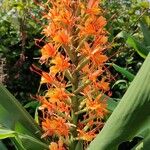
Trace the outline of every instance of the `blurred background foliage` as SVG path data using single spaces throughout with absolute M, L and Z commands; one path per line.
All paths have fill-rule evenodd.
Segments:
M 140 21 L 142 21 L 149 29 L 150 25 L 150 2 L 147 0 L 103 0 L 103 7 L 104 7 L 106 11 L 105 12 L 107 20 L 108 20 L 107 29 L 109 33 L 109 40 L 111 44 L 111 47 L 109 51 L 110 59 L 111 64 L 112 62 L 118 65 L 124 69 L 135 75 L 141 66 L 144 60 L 137 52 L 134 48 L 136 47 L 130 46 L 136 43 L 129 44 L 127 43 L 124 38 L 120 38 L 118 35 L 124 32 L 132 37 L 134 37 L 140 40 L 140 41 L 144 39 L 143 34 L 140 27 Z M 120 99 L 127 89 L 129 87 L 130 81 L 127 77 L 120 73 L 119 73 L 112 67 L 110 69 L 116 80 L 112 82 L 112 97 L 118 98 Z M 136 41 L 131 41 L 134 42 Z
M 30 95 L 30 94 L 34 94 L 37 92 L 39 77 L 35 74 L 30 71 L 29 68 L 33 62 L 36 63 L 38 59 L 36 59 L 39 55 L 38 47 L 36 46 L 35 45 L 34 39 L 36 38 L 40 38 L 41 26 L 38 22 L 37 22 L 40 17 L 38 17 L 39 13 L 39 9 L 35 4 L 34 6 L 33 1 L 27 0 L 4 0 L 0 2 L 0 8 L 1 6 L 0 13 L 0 48 L 0 56 L 1 58 L 5 58 L 4 61 L 6 61 L 4 70 L 5 76 L 6 74 L 4 81 L 3 81 L 9 90 L 24 104 L 31 100 Z

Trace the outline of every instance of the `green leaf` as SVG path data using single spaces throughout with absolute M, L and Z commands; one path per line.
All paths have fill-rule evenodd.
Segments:
M 128 78 L 129 81 L 132 81 L 134 79 L 135 75 L 131 73 L 126 69 L 119 66 L 113 63 L 112 65 L 115 70 L 119 72 L 124 76 L 127 78 Z
M 13 138 L 11 138 L 11 140 L 13 144 L 17 150 L 26 150 L 24 146 L 23 146 L 21 141 L 17 135 Z
M 123 31 L 121 32 L 116 36 L 119 38 L 124 38 L 126 42 L 130 47 L 134 48 L 141 57 L 146 58 L 146 57 L 150 51 L 150 49 L 141 43 L 132 36 L 129 34 Z
M 0 140 L 0 150 L 7 150 L 7 148 L 4 143 Z
M 12 116 L 11 117 L 11 113 L 10 115 L 9 113 L 0 103 L 0 124 L 6 127 L 11 128 L 15 128 L 15 120 L 16 118 Z
M 3 128 L 0 128 L 0 139 L 11 138 L 12 138 L 12 137 L 16 139 L 14 140 L 13 140 L 16 145 L 17 143 L 17 149 L 19 146 L 21 150 L 34 150 L 32 149 L 41 150 L 46 150 L 48 149 L 48 145 L 35 138 L 25 134 L 18 133 L 14 131 L 7 129 Z
M 113 88 L 117 85 L 119 85 L 119 89 L 127 89 L 128 88 L 128 84 L 126 80 L 118 80 L 113 84 L 112 88 Z
M 77 145 L 76 146 L 75 150 L 83 150 L 83 142 L 82 141 L 78 141 Z
M 41 132 L 38 126 L 35 122 L 33 118 L 30 115 L 21 105 L 9 91 L 1 84 L 0 85 L 0 120 L 0 124 L 4 127 L 8 127 L 6 128 L 11 129 L 17 131 L 17 129 L 19 129 L 18 131 L 18 132 L 22 133 L 26 133 L 32 135 L 30 136 L 34 136 L 40 138 L 41 134 Z M 20 125 L 20 129 L 19 127 L 19 123 Z M 22 130 L 19 130 L 21 129 L 22 127 Z M 28 133 L 27 132 L 28 130 Z
M 49 149 L 48 145 L 33 137 L 26 135 L 22 134 L 18 134 L 19 139 L 21 140 L 22 144 L 26 149 L 27 150 L 35 150 L 33 149 L 38 150 L 48 150 Z
M 116 107 L 118 105 L 118 101 L 117 103 L 114 99 L 110 98 L 107 100 L 107 106 L 108 104 L 107 108 L 110 112 L 114 112 L 113 111 Z
M 144 41 L 145 45 L 150 46 L 150 30 L 146 24 L 142 22 L 140 22 L 140 26 L 144 36 Z
M 35 111 L 34 120 L 35 120 L 37 124 L 39 124 L 39 120 L 38 111 L 38 106 Z
M 25 108 L 29 108 L 30 107 L 35 109 L 39 104 L 39 102 L 37 101 L 32 101 L 28 103 L 23 107 Z
M 150 54 L 149 54 L 146 59 L 138 73 L 132 82 L 130 86 L 118 105 L 110 117 L 107 121 L 104 127 L 100 133 L 98 135 L 91 143 L 88 149 L 89 150 L 117 150 L 120 143 L 124 142 L 122 141 L 127 141 L 132 139 L 145 124 L 149 121 L 150 117 L 150 65 Z
M 1 129 L 0 127 L 0 139 L 4 139 L 10 137 L 15 137 L 15 132 L 11 130 Z
M 122 32 L 118 33 L 116 37 L 119 38 L 124 38 L 126 41 L 127 39 L 129 35 L 129 34 L 124 31 L 120 31 Z
M 150 51 L 147 47 L 134 38 L 135 37 L 129 36 L 126 42 L 127 44 L 135 49 L 141 57 L 146 58 L 146 57 Z

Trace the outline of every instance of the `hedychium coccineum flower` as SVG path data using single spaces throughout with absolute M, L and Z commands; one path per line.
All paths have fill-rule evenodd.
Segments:
M 38 98 L 41 104 L 39 108 L 42 112 L 43 116 L 41 124 L 44 132 L 42 137 L 50 137 L 53 142 L 49 145 L 51 150 L 57 150 L 74 149 L 80 139 L 84 143 L 88 143 L 93 139 L 103 126 L 104 122 L 103 121 L 108 112 L 106 103 L 107 99 L 103 95 L 109 92 L 110 73 L 107 70 L 105 64 L 108 59 L 106 52 L 108 46 L 107 35 L 108 34 L 105 28 L 107 21 L 103 16 L 103 12 L 100 6 L 100 0 L 48 0 L 47 2 L 40 4 L 45 7 L 45 12 L 42 18 L 47 20 L 42 32 L 45 38 L 45 44 L 41 49 L 41 54 L 40 63 L 49 66 L 49 72 L 42 71 L 35 68 L 37 73 L 41 75 L 41 84 L 46 84 L 48 89 L 44 92 L 44 96 L 39 96 Z

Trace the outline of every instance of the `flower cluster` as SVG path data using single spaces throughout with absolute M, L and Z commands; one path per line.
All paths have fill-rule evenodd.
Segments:
M 65 150 L 76 146 L 78 140 L 89 142 L 93 139 L 103 126 L 103 119 L 108 112 L 105 98 L 103 94 L 109 92 L 109 85 L 110 75 L 105 66 L 105 63 L 109 58 L 105 55 L 107 47 L 107 32 L 104 28 L 106 24 L 106 19 L 102 16 L 103 12 L 99 5 L 99 0 L 48 0 L 44 5 L 46 12 L 43 16 L 47 23 L 43 28 L 42 34 L 44 34 L 45 40 L 45 44 L 41 49 L 41 54 L 40 63 L 49 66 L 49 72 L 37 71 L 41 76 L 41 84 L 46 84 L 47 86 L 44 96 L 39 96 L 39 100 L 41 103 L 40 109 L 43 114 L 42 123 L 41 123 L 44 133 L 42 137 L 51 137 L 52 141 L 50 145 L 50 150 Z

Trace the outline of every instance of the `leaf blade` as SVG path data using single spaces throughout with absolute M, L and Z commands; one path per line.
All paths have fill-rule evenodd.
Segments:
M 21 105 L 9 91 L 0 83 L 0 106 L 2 109 L 0 111 L 0 115 L 4 117 L 0 119 L 0 124 L 4 125 L 3 126 L 14 130 L 17 122 L 20 122 L 21 125 L 29 131 L 30 131 L 31 135 L 35 135 L 33 136 L 40 138 L 41 134 L 41 132 L 38 126 L 35 122 L 33 118 L 30 115 Z M 9 123 L 5 121 L 7 120 L 5 119 L 12 120 Z
M 97 137 L 92 141 L 88 149 L 89 150 L 116 150 L 121 142 L 129 140 L 135 136 L 140 128 L 148 121 L 149 121 L 150 112 L 149 108 L 150 108 L 150 79 L 150 54 L 149 54 L 137 75 L 131 84 L 129 88 L 116 108 L 106 123 L 104 127 Z
M 123 75 L 129 79 L 129 81 L 132 81 L 134 78 L 136 76 L 124 68 L 117 65 L 113 63 L 112 65 L 115 70 L 119 72 Z

